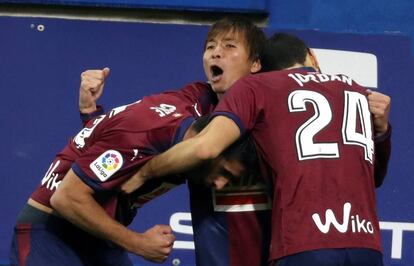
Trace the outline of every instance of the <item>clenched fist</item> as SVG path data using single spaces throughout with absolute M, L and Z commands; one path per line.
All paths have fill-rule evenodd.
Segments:
M 101 70 L 88 70 L 84 71 L 81 75 L 81 80 L 79 98 L 79 109 L 81 113 L 90 113 L 96 111 L 96 103 L 102 94 L 106 78 L 109 76 L 110 69 L 106 67 Z
M 388 129 L 388 121 L 390 109 L 391 102 L 391 98 L 384 94 L 374 91 L 369 91 L 368 100 L 369 108 L 374 117 L 374 121 L 375 134 L 378 135 L 384 134 Z

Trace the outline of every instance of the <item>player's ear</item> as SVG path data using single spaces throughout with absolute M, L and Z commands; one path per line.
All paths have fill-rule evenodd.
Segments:
M 213 182 L 214 186 L 217 190 L 221 190 L 222 189 L 229 183 L 229 179 L 223 176 L 218 176 Z
M 314 49 L 309 48 L 308 51 L 309 51 L 309 55 L 312 67 L 319 71 L 320 73 L 320 69 L 318 61 L 316 56 L 313 50 Z
M 256 73 L 260 71 L 262 66 L 261 65 L 260 61 L 261 60 L 257 59 L 254 61 L 253 62 L 250 68 L 250 73 Z

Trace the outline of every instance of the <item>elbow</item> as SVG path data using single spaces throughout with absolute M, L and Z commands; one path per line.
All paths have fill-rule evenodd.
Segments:
M 72 200 L 69 193 L 64 189 L 57 189 L 50 199 L 50 204 L 54 210 L 58 212 L 58 213 L 62 213 L 63 212 L 69 208 L 69 204 Z
M 58 189 L 52 196 L 50 199 L 50 203 L 53 209 L 60 213 L 67 207 L 65 206 L 68 201 L 67 197 L 65 195 L 65 191 L 60 190 Z
M 196 156 L 198 160 L 202 161 L 206 160 L 210 160 L 215 158 L 219 156 L 221 152 L 221 150 L 214 145 L 210 145 L 205 142 L 199 142 L 196 147 L 196 151 L 195 156 Z

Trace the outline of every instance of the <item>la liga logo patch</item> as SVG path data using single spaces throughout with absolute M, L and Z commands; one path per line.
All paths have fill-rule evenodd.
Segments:
M 118 168 L 120 160 L 117 154 L 108 152 L 108 153 L 104 154 L 106 155 L 102 158 L 102 166 L 106 169 L 110 171 L 111 170 L 115 170 Z
M 99 180 L 103 182 L 107 180 L 108 179 L 121 168 L 123 163 L 123 159 L 121 155 L 118 151 L 112 150 L 108 150 L 102 154 L 95 160 L 90 164 L 90 168 L 95 174 L 99 179 Z

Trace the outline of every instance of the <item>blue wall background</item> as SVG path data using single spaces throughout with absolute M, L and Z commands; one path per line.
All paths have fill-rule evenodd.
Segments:
M 112 68 L 101 103 L 108 109 L 134 101 L 147 94 L 178 87 L 190 82 L 204 79 L 201 62 L 202 46 L 208 26 L 201 26 L 91 21 L 0 16 L 0 88 L 1 96 L 0 117 L 2 146 L 0 158 L 1 173 L 0 200 L 0 263 L 7 264 L 8 248 L 15 218 L 20 208 L 40 181 L 54 156 L 81 127 L 77 110 L 77 102 L 80 74 L 83 70 L 108 66 Z M 166 4 L 158 1 L 163 8 L 181 8 L 180 4 L 186 5 L 188 9 L 269 13 L 269 26 L 265 29 L 269 34 L 278 29 L 290 31 L 304 38 L 311 47 L 372 53 L 378 57 L 378 89 L 392 96 L 393 152 L 388 176 L 382 188 L 378 189 L 378 210 L 381 221 L 394 230 L 382 229 L 385 265 L 414 265 L 414 203 L 412 199 L 414 145 L 411 133 L 414 129 L 412 101 L 414 93 L 411 87 L 411 73 L 414 68 L 412 35 L 414 31 L 413 15 L 414 5 L 412 1 L 347 1 L 343 3 L 317 0 L 263 1 L 231 1 L 227 7 L 223 7 L 224 1 L 208 1 L 212 6 L 203 7 L 195 0 L 191 5 L 188 1 L 170 0 Z M 187 189 L 183 186 L 148 204 L 140 212 L 133 226 L 136 230 L 145 230 L 155 223 L 169 224 L 171 215 L 177 212 L 188 212 Z M 194 255 L 192 250 L 176 249 L 165 265 L 171 265 L 173 259 L 178 259 L 181 265 L 194 265 Z M 191 235 L 177 232 L 177 241 L 191 241 Z M 142 260 L 134 256 L 136 265 L 153 265 Z M 116 3 L 128 2 L 140 5 L 149 2 L 124 0 Z M 75 5 L 80 1 L 60 2 Z M 183 226 L 189 225 L 190 221 L 182 220 Z M 86 4 L 96 2 L 92 1 L 82 1 Z M 49 4 L 57 1 L 45 1 Z
M 362 1 L 356 0 L 339 1 L 317 0 L 267 0 L 267 9 L 269 13 L 269 23 L 270 27 L 278 27 L 296 29 L 314 29 L 323 31 L 368 34 L 400 34 L 414 37 L 414 1 L 410 0 L 399 0 L 395 1 L 377 0 L 366 0 Z M 412 43 L 413 50 L 414 52 L 414 47 Z
M 414 1 L 408 0 L 389 1 L 385 0 L 355 0 L 339 1 L 317 0 L 210 0 L 196 1 L 192 0 L 0 0 L 0 3 L 55 5 L 112 7 L 165 9 L 220 12 L 237 12 L 265 14 L 269 16 L 269 28 L 297 29 L 311 29 L 332 32 L 337 32 L 371 34 L 399 34 L 414 37 Z

